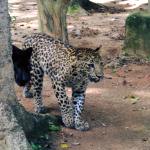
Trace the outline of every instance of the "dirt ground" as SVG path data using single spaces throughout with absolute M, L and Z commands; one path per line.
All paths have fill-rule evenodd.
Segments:
M 112 69 L 107 67 L 105 69 L 105 79 L 100 83 L 95 84 L 91 83 L 87 90 L 84 116 L 89 121 L 91 128 L 89 131 L 83 132 L 77 131 L 73 129 L 68 129 L 63 127 L 61 133 L 51 133 L 54 138 L 51 149 L 55 150 L 64 149 L 60 146 L 63 141 L 67 144 L 69 150 L 150 150 L 150 81 L 150 71 L 149 64 L 127 64 L 116 69 Z M 88 15 L 87 14 L 77 15 L 68 15 L 67 19 L 70 44 L 82 47 L 96 47 L 102 44 L 102 54 L 105 62 L 112 60 L 117 56 L 119 56 L 122 48 L 123 47 L 125 19 L 131 10 L 126 12 L 110 14 L 108 13 L 96 13 Z M 13 43 L 21 47 L 21 43 L 24 39 L 25 35 L 35 32 L 38 32 L 37 5 L 35 0 L 28 1 L 20 0 L 11 0 L 9 3 L 10 13 L 14 21 L 11 26 L 12 37 Z M 45 76 L 43 95 L 45 105 L 50 108 L 49 114 L 60 114 L 59 108 L 50 83 L 49 79 Z M 16 86 L 16 92 L 20 103 L 24 105 L 27 110 L 33 111 L 33 99 L 26 99 L 22 97 L 22 88 Z M 71 90 L 66 88 L 68 95 L 71 95 Z M 145 9 L 146 4 L 137 9 Z M 129 6 L 125 3 L 124 7 Z

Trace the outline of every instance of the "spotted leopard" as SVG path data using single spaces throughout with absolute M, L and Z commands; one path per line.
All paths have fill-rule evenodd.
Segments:
M 53 89 L 56 96 L 61 110 L 62 120 L 66 127 L 74 128 L 80 130 L 89 130 L 89 124 L 82 119 L 81 115 L 83 111 L 83 108 L 85 100 L 85 92 L 87 88 L 89 81 L 97 82 L 103 79 L 103 66 L 101 56 L 99 55 L 99 51 L 100 47 L 95 49 L 85 48 L 74 48 L 68 44 L 64 44 L 61 40 L 57 40 L 45 34 L 41 33 L 34 33 L 26 38 L 23 46 L 23 50 L 27 49 L 32 48 L 32 53 L 30 62 L 31 64 L 31 83 L 33 87 L 33 91 L 35 102 L 36 112 L 41 113 L 45 110 L 42 102 L 42 98 L 41 94 L 42 90 L 43 78 L 44 74 L 48 75 L 51 80 Z M 65 91 L 65 87 L 72 87 L 72 97 L 70 101 Z

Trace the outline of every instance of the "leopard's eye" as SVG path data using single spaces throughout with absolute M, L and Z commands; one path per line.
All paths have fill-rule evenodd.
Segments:
M 89 67 L 94 68 L 94 64 L 88 64 Z

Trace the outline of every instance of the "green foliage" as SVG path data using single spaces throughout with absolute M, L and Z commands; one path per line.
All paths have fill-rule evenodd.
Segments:
M 127 17 L 126 22 L 126 26 L 130 26 L 129 27 L 134 29 L 132 30 L 140 30 L 138 31 L 143 32 L 148 29 L 149 31 L 150 27 L 150 14 L 146 12 L 137 12 L 133 14 L 131 14 L 131 15 Z
M 51 149 L 52 145 L 53 144 L 51 144 L 53 140 L 52 133 L 61 131 L 60 121 L 61 117 L 55 116 L 56 117 L 50 116 L 52 117 L 48 116 L 47 120 L 42 122 L 32 134 L 30 134 L 28 138 L 32 148 L 32 150 L 46 150 Z
M 112 73 L 115 74 L 116 74 L 116 68 L 112 67 L 114 68 L 110 68 L 112 69 Z
M 11 22 L 15 22 L 16 20 L 16 16 L 11 16 Z
M 53 124 L 50 124 L 49 126 L 49 130 L 52 131 L 56 132 L 61 130 L 61 127 L 57 125 Z
M 130 54 L 131 51 L 133 54 L 142 55 L 140 56 L 150 55 L 150 41 L 149 43 L 150 35 L 150 14 L 147 12 L 137 12 L 128 16 L 126 20 L 126 33 L 125 46 L 124 48 L 127 53 L 128 50 Z
M 70 5 L 68 9 L 68 14 L 74 14 L 79 13 L 81 8 L 80 8 L 79 4 L 73 4 L 75 5 Z
M 43 150 L 41 146 L 42 145 L 31 143 L 31 146 L 33 150 Z

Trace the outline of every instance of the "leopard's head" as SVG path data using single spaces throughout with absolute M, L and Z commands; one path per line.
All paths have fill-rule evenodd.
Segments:
M 83 49 L 82 50 L 82 55 L 83 56 L 79 55 L 80 59 L 81 60 L 85 62 L 85 66 L 89 80 L 92 82 L 97 82 L 103 79 L 104 75 L 103 71 L 103 67 L 104 67 L 102 59 L 100 55 L 100 51 L 99 51 L 101 47 L 100 45 L 99 47 L 98 47 L 94 49 L 89 48 Z

